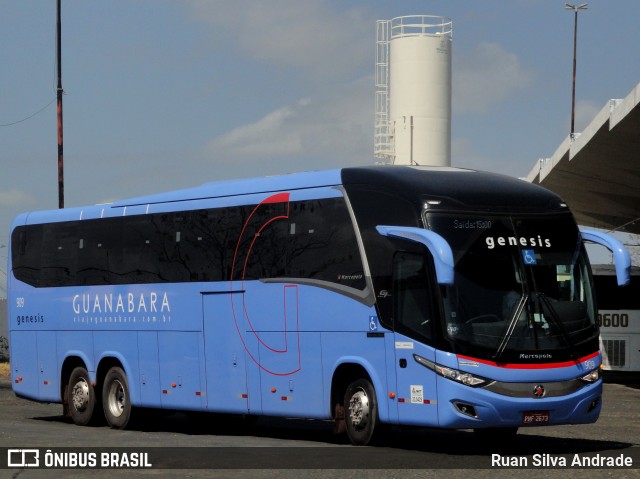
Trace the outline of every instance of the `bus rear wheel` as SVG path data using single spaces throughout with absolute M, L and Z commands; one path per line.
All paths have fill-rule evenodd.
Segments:
M 67 386 L 67 393 L 66 398 L 69 414 L 76 425 L 88 425 L 92 420 L 96 404 L 96 394 L 93 386 L 90 380 L 88 372 L 84 367 L 75 367 L 69 378 L 69 382 Z
M 368 379 L 361 378 L 353 382 L 347 387 L 344 400 L 345 422 L 348 437 L 353 445 L 367 445 L 372 439 L 377 426 L 378 420 L 377 402 L 373 386 Z
M 107 422 L 111 428 L 118 429 L 124 429 L 127 425 L 129 421 L 131 413 L 131 409 L 130 396 L 127 377 L 121 367 L 113 367 L 106 373 L 102 391 L 102 397 L 104 413 Z

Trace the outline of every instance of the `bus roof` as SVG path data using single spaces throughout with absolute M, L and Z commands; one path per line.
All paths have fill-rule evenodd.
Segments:
M 420 202 L 426 199 L 445 199 L 448 206 L 481 208 L 486 211 L 505 210 L 522 211 L 557 210 L 562 201 L 556 194 L 536 185 L 508 176 L 466 169 L 446 167 L 390 166 L 370 166 L 306 172 L 258 178 L 240 179 L 206 183 L 201 186 L 123 200 L 110 204 L 27 213 L 17 217 L 13 225 L 63 221 L 121 215 L 123 208 L 255 194 L 343 185 L 348 189 L 350 185 L 365 185 L 377 190 L 387 191 Z
M 556 211 L 566 208 L 561 198 L 553 192 L 516 178 L 498 174 L 460 168 L 408 166 L 387 166 L 379 167 L 346 168 L 342 170 L 342 181 L 344 185 L 355 184 L 365 184 L 403 196 L 411 201 L 440 200 L 442 209 L 448 208 L 492 212 Z
M 494 206 L 526 207 L 535 208 L 554 206 L 562 201 L 556 194 L 538 186 L 512 177 L 467 169 L 443 167 L 385 166 L 370 166 L 306 172 L 267 177 L 210 182 L 198 187 L 124 200 L 113 204 L 112 207 L 120 207 L 233 196 L 340 185 L 361 184 L 376 186 L 381 189 L 409 195 L 415 197 L 431 196 L 455 199 L 458 204 Z
M 256 178 L 237 179 L 206 183 L 197 187 L 179 190 L 124 200 L 114 203 L 112 207 L 119 207 L 162 203 L 191 200 L 262 193 L 337 185 L 341 184 L 340 170 L 314 171 Z

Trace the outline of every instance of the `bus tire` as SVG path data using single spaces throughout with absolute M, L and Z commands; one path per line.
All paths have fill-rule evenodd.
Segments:
M 347 434 L 352 444 L 357 446 L 361 446 L 369 444 L 378 425 L 378 415 L 376 395 L 372 383 L 367 379 L 361 378 L 351 383 L 346 389 L 344 401 L 344 407 L 345 423 Z
M 127 377 L 121 367 L 113 367 L 106 373 L 102 391 L 102 398 L 104 414 L 107 422 L 111 428 L 118 429 L 124 429 L 128 424 L 131 414 L 131 404 Z
M 83 426 L 87 425 L 92 421 L 96 404 L 96 394 L 87 370 L 83 367 L 75 367 L 71 373 L 67 387 L 67 406 L 69 414 L 75 424 Z

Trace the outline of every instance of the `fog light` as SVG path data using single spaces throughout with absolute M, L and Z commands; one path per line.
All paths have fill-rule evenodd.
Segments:
M 478 418 L 478 415 L 476 410 L 474 406 L 467 404 L 459 402 L 454 402 L 453 404 L 459 412 L 463 414 L 474 418 Z
M 597 408 L 600 402 L 600 398 L 598 398 L 591 402 L 591 403 L 589 407 L 588 412 L 590 412 Z

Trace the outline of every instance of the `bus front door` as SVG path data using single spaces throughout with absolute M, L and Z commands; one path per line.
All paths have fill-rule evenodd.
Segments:
M 435 372 L 418 361 L 423 359 L 433 363 L 435 359 L 435 349 L 428 344 L 433 343 L 435 317 L 426 265 L 424 255 L 407 252 L 397 252 L 394 258 L 393 275 L 394 342 L 398 419 L 400 424 L 434 426 L 438 425 L 436 378 Z
M 417 355 L 431 361 L 435 360 L 435 350 L 401 334 L 395 333 L 396 384 L 396 390 L 399 424 L 425 426 L 438 426 L 436 376 L 434 372 L 416 361 L 415 356 Z

